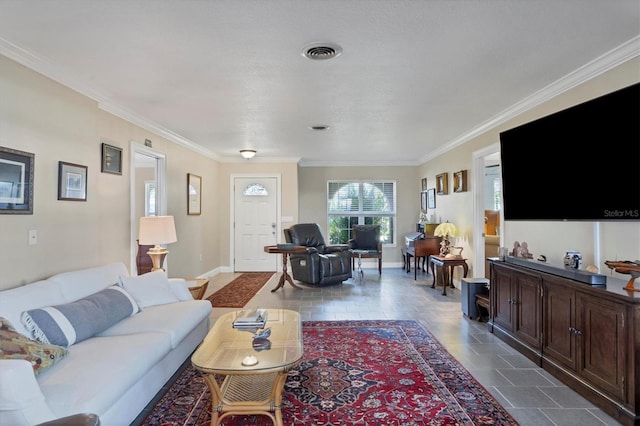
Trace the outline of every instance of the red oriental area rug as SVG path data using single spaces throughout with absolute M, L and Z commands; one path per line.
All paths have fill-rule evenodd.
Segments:
M 300 363 L 288 373 L 283 399 L 282 414 L 285 425 L 518 425 L 507 412 L 443 347 L 432 335 L 415 321 L 368 320 L 364 321 L 304 321 L 303 326 L 304 356 Z M 189 364 L 141 424 L 146 426 L 157 425 L 209 425 L 211 417 L 210 393 L 200 374 Z M 231 416 L 223 420 L 223 425 L 271 425 L 268 416 Z
M 272 272 L 248 272 L 241 275 L 207 298 L 211 303 L 213 307 L 243 308 L 262 288 L 271 278 L 275 274 Z

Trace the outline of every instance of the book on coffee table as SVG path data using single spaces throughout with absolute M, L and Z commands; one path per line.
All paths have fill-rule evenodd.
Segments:
M 235 319 L 232 323 L 233 328 L 264 328 L 268 318 L 268 313 L 266 309 L 254 309 L 252 310 L 244 311 L 240 311 Z

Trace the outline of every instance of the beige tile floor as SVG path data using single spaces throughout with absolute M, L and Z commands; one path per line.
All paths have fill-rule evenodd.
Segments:
M 411 319 L 417 320 L 437 338 L 447 349 L 510 413 L 523 426 L 566 425 L 595 426 L 620 424 L 487 331 L 485 323 L 480 323 L 463 315 L 461 305 L 461 292 L 457 289 L 450 289 L 444 297 L 441 288 L 431 289 L 432 276 L 419 271 L 417 281 L 412 270 L 410 275 L 400 268 L 384 268 L 381 277 L 374 268 L 365 268 L 364 281 L 350 279 L 339 285 L 296 289 L 287 284 L 275 293 L 270 292 L 277 284 L 279 273 L 275 275 L 255 297 L 248 303 L 246 307 L 284 308 L 300 311 L 303 320 Z M 239 274 L 225 273 L 211 277 L 206 297 L 225 285 Z M 212 322 L 222 314 L 234 310 L 229 308 L 213 308 L 212 313 Z

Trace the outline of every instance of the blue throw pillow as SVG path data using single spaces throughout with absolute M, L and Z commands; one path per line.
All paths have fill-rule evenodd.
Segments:
M 21 319 L 26 328 L 31 332 L 33 338 L 44 343 L 67 347 L 91 337 L 105 330 L 125 318 L 139 312 L 139 307 L 131 296 L 121 287 L 116 284 L 99 292 L 68 304 L 30 310 L 22 313 Z

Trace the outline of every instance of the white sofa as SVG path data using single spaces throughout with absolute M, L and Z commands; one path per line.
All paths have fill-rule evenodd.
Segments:
M 183 280 L 166 280 L 171 296 L 164 286 L 162 291 L 149 291 L 149 282 L 142 282 L 135 292 L 127 291 L 141 308 L 139 312 L 125 318 L 94 336 L 70 345 L 66 356 L 53 365 L 35 374 L 31 362 L 21 359 L 0 359 L 0 425 L 31 425 L 78 413 L 94 413 L 99 415 L 102 425 L 126 426 L 132 422 L 200 343 L 209 329 L 210 302 L 206 300 L 193 300 Z M 115 284 L 130 289 L 146 276 L 130 277 L 123 263 L 114 263 L 108 265 L 58 274 L 45 280 L 0 292 L 0 316 L 10 322 L 19 333 L 33 338 L 33 334 L 22 321 L 24 311 L 67 304 L 95 294 Z

